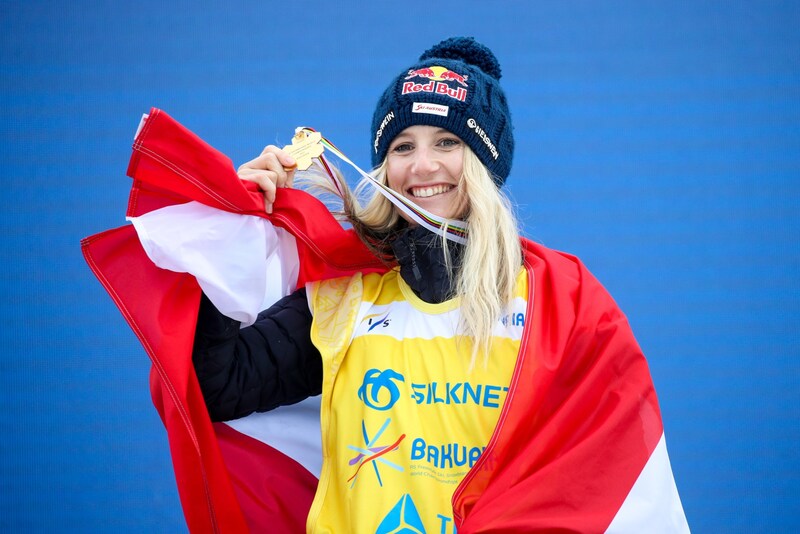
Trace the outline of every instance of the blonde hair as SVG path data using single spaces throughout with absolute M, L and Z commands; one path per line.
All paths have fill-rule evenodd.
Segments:
M 453 285 L 455 296 L 461 299 L 461 331 L 463 336 L 472 340 L 471 360 L 474 365 L 478 355 L 482 354 L 486 363 L 491 347 L 493 328 L 506 312 L 514 297 L 516 280 L 522 261 L 521 249 L 517 224 L 510 201 L 492 180 L 488 170 L 466 144 L 463 153 L 463 174 L 458 186 L 462 194 L 466 194 L 469 202 L 465 218 L 468 224 L 468 235 L 460 266 Z M 401 219 L 395 207 L 381 194 L 373 190 L 362 207 L 360 200 L 371 185 L 363 182 L 352 192 L 341 179 L 344 188 L 341 195 L 330 185 L 313 176 L 299 177 L 298 185 L 304 178 L 314 189 L 340 197 L 343 205 L 338 218 L 348 221 L 364 242 L 381 258 L 392 259 L 391 241 L 397 232 Z M 385 159 L 372 173 L 379 182 L 386 184 L 387 179 L 387 164 Z M 451 267 L 446 238 L 442 232 L 443 248 L 446 264 Z

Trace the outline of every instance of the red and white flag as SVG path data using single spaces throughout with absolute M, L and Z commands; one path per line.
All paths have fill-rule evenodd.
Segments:
M 180 497 L 191 532 L 303 532 L 316 487 L 321 456 L 314 401 L 229 423 L 211 423 L 193 370 L 191 354 L 201 287 L 224 313 L 247 324 L 268 303 L 312 280 L 386 269 L 350 231 L 344 230 L 318 200 L 299 190 L 281 189 L 270 216 L 264 212 L 263 196 L 252 183 L 240 181 L 230 160 L 161 111 L 153 109 L 137 132 L 128 173 L 134 180 L 126 216 L 134 223 L 89 237 L 81 242 L 85 259 L 119 308 L 153 361 L 150 384 L 153 400 L 167 430 Z M 490 460 L 477 464 L 455 491 L 453 505 L 457 532 L 688 532 L 670 467 L 658 405 L 647 365 L 625 319 L 610 296 L 577 259 L 524 240 L 525 262 L 532 281 L 520 354 L 500 421 L 484 453 Z

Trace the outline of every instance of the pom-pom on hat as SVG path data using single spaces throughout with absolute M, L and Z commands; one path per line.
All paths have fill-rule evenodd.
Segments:
M 510 171 L 514 145 L 510 113 L 505 96 L 499 84 L 501 73 L 500 65 L 491 50 L 469 37 L 452 37 L 434 46 L 421 55 L 418 62 L 395 78 L 380 98 L 372 120 L 372 163 L 375 167 L 383 160 L 393 139 L 406 128 L 415 125 L 426 125 L 444 128 L 456 135 L 469 146 L 490 172 L 496 184 L 502 187 Z

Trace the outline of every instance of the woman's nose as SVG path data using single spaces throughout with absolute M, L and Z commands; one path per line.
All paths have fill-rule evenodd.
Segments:
M 425 175 L 434 172 L 438 167 L 438 161 L 430 151 L 423 149 L 418 149 L 415 155 L 414 166 L 413 170 L 420 175 Z

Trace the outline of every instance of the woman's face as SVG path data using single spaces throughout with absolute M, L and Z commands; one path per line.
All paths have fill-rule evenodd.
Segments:
M 389 187 L 405 196 L 424 209 L 438 216 L 449 219 L 459 219 L 464 216 L 468 206 L 468 198 L 457 186 L 462 178 L 464 144 L 457 136 L 446 130 L 438 127 L 417 125 L 403 130 L 390 144 L 387 157 L 387 178 Z M 400 212 L 401 216 L 413 224 L 404 213 Z

